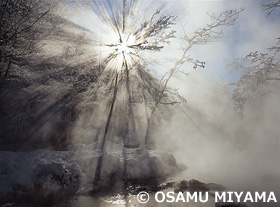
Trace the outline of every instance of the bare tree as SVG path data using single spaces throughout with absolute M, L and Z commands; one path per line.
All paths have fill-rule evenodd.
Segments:
M 244 58 L 239 58 L 235 59 L 233 63 L 229 65 L 232 69 L 232 71 L 241 69 L 242 73 L 240 79 L 234 83 L 234 88 L 232 98 L 234 102 L 234 108 L 237 113 L 242 117 L 243 117 L 244 106 L 247 100 L 253 97 L 260 88 L 260 86 L 269 86 L 272 81 L 280 81 L 280 66 L 279 59 L 277 60 L 274 55 L 270 56 L 266 54 L 257 51 L 249 54 Z
M 224 12 L 219 15 L 212 14 L 210 15 L 211 22 L 202 27 L 198 28 L 190 35 L 185 32 L 183 37 L 182 54 L 180 58 L 175 61 L 174 65 L 164 77 L 160 80 L 149 72 L 150 62 L 141 56 L 141 51 L 156 52 L 160 52 L 162 48 L 171 43 L 170 39 L 175 38 L 176 31 L 172 27 L 176 22 L 177 16 L 161 14 L 159 10 L 155 11 L 150 17 L 141 17 L 137 16 L 136 8 L 139 2 L 135 0 L 128 1 L 122 0 L 122 10 L 108 9 L 106 2 L 89 0 L 85 2 L 87 7 L 91 7 L 98 15 L 101 19 L 103 23 L 108 25 L 117 35 L 119 39 L 115 42 L 107 42 L 104 40 L 100 43 L 104 47 L 112 49 L 110 54 L 102 60 L 98 61 L 100 65 L 95 69 L 90 70 L 91 73 L 97 73 L 95 83 L 91 87 L 93 94 L 80 94 L 83 96 L 91 97 L 91 101 L 87 101 L 91 105 L 105 105 L 106 109 L 102 111 L 96 108 L 94 113 L 98 113 L 95 117 L 101 116 L 106 117 L 104 122 L 88 123 L 94 128 L 99 128 L 98 139 L 104 142 L 115 133 L 109 131 L 118 128 L 122 137 L 128 137 L 136 131 L 141 131 L 141 143 L 147 144 L 150 131 L 153 127 L 153 123 L 157 117 L 156 112 L 159 107 L 167 109 L 169 106 L 186 101 L 175 89 L 168 87 L 169 80 L 178 72 L 184 72 L 182 69 L 185 63 L 193 64 L 193 68 L 201 67 L 205 67 L 205 62 L 193 58 L 190 54 L 190 49 L 198 45 L 203 45 L 223 36 L 222 27 L 233 25 L 243 9 L 237 10 L 231 10 Z M 27 55 L 33 52 L 37 42 L 48 35 L 57 24 L 57 19 L 53 12 L 61 1 L 57 0 L 39 0 L 25 1 L 7 0 L 1 2 L 1 34 L 1 76 L 0 91 L 4 82 L 7 77 L 12 64 L 18 62 Z M 146 114 L 145 120 L 138 120 L 137 102 L 145 106 Z M 110 62 L 121 56 L 122 58 L 121 68 L 112 68 L 108 71 L 105 67 L 111 67 Z M 61 35 L 60 30 L 55 30 L 52 38 Z M 116 112 L 122 110 L 122 120 Z M 70 34 L 64 34 L 69 36 L 70 41 L 77 41 L 70 38 Z M 138 22 L 132 25 L 132 19 Z M 133 35 L 134 41 L 128 41 Z M 124 107 L 123 101 L 129 107 Z M 44 77 L 46 79 L 51 76 L 48 75 Z M 124 100 L 119 101 L 124 96 Z M 137 129 L 141 125 L 142 129 Z M 185 25 L 183 30 L 187 29 Z M 92 61 L 93 66 L 96 63 Z M 78 4 L 84 1 L 79 1 Z
M 125 147 L 138 147 L 142 143 L 142 148 L 151 147 L 149 141 L 150 131 L 155 128 L 154 125 L 158 116 L 155 112 L 162 106 L 160 112 L 164 114 L 169 105 L 173 105 L 185 100 L 174 90 L 167 85 L 174 74 L 180 71 L 185 63 L 191 63 L 194 68 L 206 66 L 203 61 L 197 60 L 190 56 L 190 49 L 197 45 L 203 45 L 223 36 L 222 27 L 233 25 L 238 18 L 239 14 L 245 9 L 235 10 L 230 10 L 217 15 L 213 14 L 209 15 L 212 21 L 201 28 L 197 28 L 193 34 L 189 36 L 185 33 L 183 40 L 181 57 L 175 61 L 174 65 L 164 77 L 160 80 L 149 72 L 150 61 L 141 57 L 141 52 L 148 51 L 152 54 L 154 52 L 160 52 L 163 47 L 170 43 L 170 39 L 175 37 L 175 31 L 171 28 L 176 22 L 176 17 L 171 15 L 163 15 L 160 11 L 156 11 L 149 17 L 135 17 L 135 11 L 138 1 L 129 1 L 123 0 L 121 9 L 111 9 L 112 5 L 106 5 L 106 2 L 93 2 L 93 9 L 103 21 L 112 31 L 107 31 L 114 33 L 118 38 L 114 42 L 106 43 L 107 40 L 102 38 L 101 46 L 111 51 L 103 61 L 104 66 L 98 79 L 90 105 L 94 106 L 92 110 L 92 121 L 84 120 L 84 116 L 81 116 L 82 121 L 78 128 L 83 127 L 95 133 L 94 139 L 100 141 L 100 149 L 105 152 L 107 141 L 123 143 Z M 100 180 L 103 158 L 103 154 L 98 161 L 94 178 L 95 181 Z M 121 59 L 121 65 L 116 65 L 110 63 Z M 138 143 L 130 143 L 135 137 L 139 138 Z M 137 24 L 131 24 L 131 19 L 136 20 Z M 87 1 L 87 6 L 92 5 L 90 1 Z M 138 111 L 141 105 L 144 110 Z M 97 121 L 95 117 L 103 117 Z M 129 41 L 131 37 L 134 41 Z M 87 94 L 88 98 L 92 94 Z M 125 141 L 129 139 L 128 143 Z
M 269 90 L 269 86 L 275 81 L 280 81 L 280 64 L 279 60 L 280 44 L 280 38 L 278 38 L 276 44 L 268 49 L 270 51 L 270 55 L 266 53 L 262 53 L 258 51 L 249 53 L 246 57 L 242 58 L 236 58 L 229 66 L 232 71 L 241 70 L 241 76 L 238 81 L 232 84 L 233 88 L 233 92 L 232 97 L 234 105 L 234 110 L 243 118 L 244 107 L 247 101 L 255 97 L 257 93 L 261 88 L 266 87 L 266 90 L 260 93 L 265 93 Z M 261 6 L 264 11 L 268 11 L 269 16 L 276 8 L 280 7 L 280 1 L 271 3 L 267 4 L 262 4 Z
M 149 116 L 148 121 L 148 125 L 145 138 L 145 143 L 147 143 L 150 127 L 151 122 L 154 113 L 160 104 L 169 104 L 173 105 L 175 103 L 179 103 L 174 101 L 162 103 L 162 99 L 168 94 L 174 94 L 174 90 L 168 88 L 168 83 L 175 73 L 179 72 L 182 67 L 185 63 L 192 63 L 194 70 L 198 67 L 205 67 L 205 62 L 195 59 L 189 54 L 189 50 L 195 46 L 199 45 L 203 45 L 213 41 L 214 40 L 223 37 L 223 30 L 219 28 L 226 26 L 232 26 L 238 18 L 240 13 L 245 9 L 243 7 L 239 10 L 229 10 L 222 13 L 218 15 L 214 14 L 209 15 L 211 19 L 211 22 L 200 28 L 196 29 L 192 35 L 188 36 L 185 31 L 185 25 L 184 28 L 184 33 L 182 50 L 182 54 L 180 58 L 175 62 L 174 66 L 170 69 L 166 79 L 162 79 L 159 93 L 156 97 L 154 102 L 152 106 L 150 118 Z
M 41 39 L 47 36 L 52 30 L 60 21 L 56 20 L 52 12 L 58 5 L 61 2 L 58 0 L 50 0 L 46 1 L 42 0 L 32 0 L 28 1 L 20 0 L 4 0 L 0 2 L 0 64 L 0 92 L 11 68 L 12 63 L 16 63 L 26 56 L 34 51 L 34 45 Z

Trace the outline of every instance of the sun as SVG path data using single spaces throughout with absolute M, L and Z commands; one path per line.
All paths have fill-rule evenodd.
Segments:
M 115 8 L 106 1 L 96 2 L 93 10 L 88 13 L 86 20 L 81 26 L 90 32 L 89 39 L 92 39 L 92 45 L 91 50 L 98 60 L 97 64 L 103 63 L 106 69 L 119 71 L 138 68 L 144 68 L 155 61 L 154 56 L 152 53 L 161 51 L 164 46 L 170 44 L 170 39 L 175 37 L 175 30 L 170 29 L 172 25 L 174 25 L 177 17 L 173 16 L 161 15 L 159 10 L 153 11 L 143 11 L 148 13 L 142 16 L 140 11 L 145 8 L 140 1 L 134 0 L 123 0 L 123 4 L 116 3 L 119 1 L 114 1 Z M 87 19 L 94 19 L 96 20 L 89 23 Z M 78 23 L 79 26 L 82 23 Z
M 133 62 L 138 61 L 138 52 L 139 48 L 137 48 L 137 43 L 134 35 L 124 34 L 118 34 L 117 33 L 113 34 L 113 35 L 118 38 L 110 38 L 114 40 L 109 44 L 105 44 L 106 49 L 110 48 L 107 51 L 107 56 L 112 58 L 110 60 L 110 65 L 119 70 L 127 69 L 132 66 Z
M 117 50 L 121 53 L 125 55 L 127 54 L 127 47 L 128 49 L 127 44 L 126 42 L 123 42 L 118 45 L 117 46 Z

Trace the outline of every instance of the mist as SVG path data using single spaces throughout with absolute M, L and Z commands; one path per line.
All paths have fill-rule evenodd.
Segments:
M 0 124 L 1 160 L 3 180 L 3 206 L 10 201 L 8 195 L 18 196 L 17 192 L 35 188 L 33 193 L 43 200 L 53 197 L 60 188 L 66 193 L 58 196 L 64 203 L 66 197 L 77 198 L 67 202 L 74 206 L 98 205 L 105 206 L 104 197 L 114 197 L 116 192 L 123 195 L 122 201 L 128 202 L 140 189 L 161 189 L 171 181 L 174 189 L 183 181 L 196 180 L 206 185 L 210 183 L 224 186 L 229 190 L 248 191 L 274 191 L 279 195 L 280 169 L 280 134 L 279 129 L 280 113 L 278 107 L 280 101 L 279 86 L 279 43 L 276 38 L 279 33 L 279 17 L 273 13 L 269 16 L 261 8 L 261 0 L 258 5 L 251 1 L 196 1 L 82 1 L 71 3 L 59 1 L 47 18 L 42 20 L 34 32 L 34 39 L 28 39 L 29 32 L 21 34 L 24 38 L 14 42 L 29 42 L 31 47 L 22 46 L 17 54 L 10 55 L 10 50 L 3 46 L 3 59 L 1 54 L 1 66 L 6 73 L 1 71 L 0 101 L 1 113 Z M 17 51 L 19 46 L 7 43 L 7 47 Z M 232 74 L 228 65 L 234 62 L 234 66 Z M 261 64 L 250 58 L 260 58 Z M 28 202 L 30 197 L 18 198 Z M 253 71 L 262 67 L 267 70 Z M 21 172 L 22 166 L 29 166 Z M 26 54 L 21 51 L 29 50 Z M 260 29 L 260 22 L 264 29 Z M 10 186 L 24 186 L 16 188 Z
M 180 89 L 181 93 L 188 97 L 187 102 L 184 106 L 175 106 L 172 118 L 156 133 L 155 137 L 162 137 L 157 146 L 162 149 L 172 152 L 176 158 L 178 162 L 184 163 L 188 168 L 180 177 L 196 178 L 205 181 L 210 180 L 217 183 L 226 183 L 230 186 L 237 187 L 245 186 L 249 182 L 260 183 L 264 175 L 272 175 L 279 174 L 279 136 L 278 123 L 279 111 L 277 108 L 280 96 L 276 93 L 272 92 L 261 97 L 257 98 L 256 102 L 248 103 L 245 109 L 246 111 L 243 119 L 236 113 L 232 110 L 233 106 L 228 95 L 230 89 L 208 77 L 199 73 L 194 73 L 190 76 L 179 79 L 176 79 L 176 87 L 180 81 Z M 274 84 L 276 88 L 280 85 Z

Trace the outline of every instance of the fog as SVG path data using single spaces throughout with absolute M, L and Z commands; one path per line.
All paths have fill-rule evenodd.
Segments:
M 279 53 L 266 49 L 275 44 L 275 39 L 280 31 L 278 27 L 279 19 L 277 15 L 268 17 L 254 1 L 205 1 L 167 1 L 141 1 L 127 5 L 114 1 L 99 1 L 92 3 L 80 1 L 74 4 L 64 5 L 54 12 L 54 16 L 63 21 L 46 37 L 36 43 L 35 52 L 24 59 L 24 64 L 15 65 L 1 95 L 1 110 L 7 112 L 0 118 L 1 128 L 1 149 L 4 157 L 10 155 L 6 151 L 11 151 L 18 160 L 20 156 L 30 157 L 30 160 L 24 159 L 21 164 L 30 164 L 32 170 L 26 172 L 26 180 L 40 177 L 40 182 L 49 187 L 46 192 L 53 192 L 53 178 L 48 177 L 51 173 L 59 177 L 60 173 L 67 173 L 67 182 L 75 177 L 74 191 L 80 193 L 73 205 L 107 205 L 97 197 L 82 196 L 88 193 L 105 186 L 123 192 L 131 180 L 146 184 L 153 178 L 160 184 L 165 182 L 195 179 L 207 183 L 216 183 L 240 191 L 274 191 L 279 194 L 280 174 L 280 133 L 279 129 L 280 117 L 279 105 L 280 101 L 278 72 L 269 82 L 264 84 L 256 78 L 257 88 L 251 91 L 244 103 L 243 116 L 238 113 L 233 97 L 236 81 L 242 77 L 242 70 L 231 73 L 227 65 L 251 52 L 258 50 L 266 52 L 272 56 L 276 63 L 271 65 L 279 68 Z M 227 20 L 234 17 L 228 26 L 215 15 L 219 25 L 209 29 L 212 24 L 209 14 L 222 12 L 228 9 L 235 9 L 225 14 Z M 16 162 L 5 167 L 19 172 Z M 121 184 L 111 182 L 116 178 L 121 180 Z M 3 176 L 9 176 L 3 166 Z M 129 10 L 128 14 L 122 11 L 123 7 Z M 108 190 L 106 196 L 112 196 Z M 260 22 L 264 29 L 260 29 Z
M 178 161 L 188 166 L 187 170 L 178 177 L 196 178 L 200 180 L 226 184 L 229 186 L 243 188 L 247 185 L 259 185 L 264 175 L 272 175 L 277 177 L 277 184 L 279 181 L 279 160 L 280 156 L 279 151 L 279 113 L 278 106 L 280 99 L 279 94 L 275 91 L 280 85 L 276 82 L 273 84 L 271 92 L 257 98 L 246 104 L 244 118 L 241 118 L 234 110 L 229 96 L 230 91 L 225 84 L 219 83 L 199 72 L 193 72 L 192 75 L 174 80 L 175 84 L 180 86 L 180 92 L 187 97 L 187 104 L 174 107 L 174 114 L 171 119 L 159 130 L 155 136 L 160 138 L 157 146 L 162 149 L 172 152 Z M 261 189 L 265 186 L 257 186 Z
M 228 84 L 237 78 L 238 74 L 230 75 L 226 66 L 236 57 L 242 57 L 248 53 L 260 49 L 264 50 L 272 44 L 278 32 L 276 20 L 267 20 L 264 12 L 260 10 L 260 6 L 251 1 L 223 2 L 208 2 L 204 5 L 194 2 L 187 1 L 179 5 L 175 2 L 142 2 L 136 11 L 140 12 L 146 9 L 145 14 L 151 17 L 155 9 L 160 8 L 163 14 L 170 14 L 174 13 L 179 16 L 176 26 L 177 38 L 171 41 L 171 45 L 167 45 L 162 52 L 154 53 L 152 57 L 148 52 L 141 54 L 143 58 L 155 63 L 148 65 L 152 75 L 159 77 L 163 76 L 172 66 L 177 58 L 183 51 L 178 47 L 183 44 L 180 38 L 183 34 L 182 23 L 187 22 L 187 34 L 192 32 L 209 20 L 206 13 L 221 12 L 227 9 L 245 7 L 245 11 L 241 13 L 237 23 L 231 28 L 225 28 L 225 37 L 208 45 L 200 45 L 190 51 L 193 56 L 202 60 L 206 60 L 206 68 L 195 70 L 188 64 L 182 66 L 183 69 L 191 73 L 187 76 L 181 73 L 176 74 L 169 83 L 168 87 L 178 89 L 179 94 L 188 101 L 158 109 L 155 120 L 159 120 L 152 129 L 150 139 L 156 143 L 156 149 L 171 152 L 179 163 L 185 164 L 189 168 L 178 176 L 183 179 L 195 178 L 207 182 L 214 182 L 238 186 L 251 179 L 260 180 L 266 174 L 278 174 L 280 169 L 279 164 L 279 124 L 280 120 L 278 106 L 280 98 L 277 90 L 279 86 L 276 82 L 270 86 L 270 92 L 260 95 L 246 103 L 243 119 L 236 113 L 231 99 L 232 90 Z M 70 48 L 74 53 L 71 57 L 65 60 L 66 65 L 79 67 L 80 62 L 91 64 L 95 67 L 108 56 L 108 49 L 104 49 L 103 43 L 112 44 L 117 38 L 100 17 L 100 11 L 82 6 L 70 8 L 61 12 L 60 16 L 75 24 L 63 28 L 63 33 L 85 38 L 87 44 L 81 45 L 75 45 L 67 38 L 60 38 L 60 42 L 56 42 L 56 36 L 42 43 L 44 46 L 39 54 L 49 58 L 65 54 L 65 48 Z M 80 103 L 75 107 L 79 114 L 70 132 L 72 139 L 69 143 L 91 143 L 102 138 L 107 119 L 105 115 L 108 106 L 113 95 L 114 73 L 112 68 L 120 66 L 118 61 L 105 67 L 104 72 L 100 77 L 99 83 L 88 86 L 86 91 L 80 94 Z M 126 139 L 135 140 L 131 145 L 138 146 L 145 133 L 147 123 L 146 116 L 150 116 L 145 105 L 132 106 L 129 110 L 124 104 L 130 97 L 125 85 L 120 84 L 112 117 L 112 121 L 107 132 L 110 140 L 117 143 L 124 130 L 128 132 Z M 137 74 L 131 74 L 131 91 L 137 90 Z M 106 15 L 110 16 L 109 6 L 105 3 L 100 7 Z M 263 22 L 266 28 L 260 31 L 257 22 Z M 130 121 L 126 121 L 122 116 L 127 113 Z M 78 48 L 79 55 L 75 55 L 74 47 Z M 251 34 L 252 38 L 248 39 L 247 34 Z M 117 6 L 115 10 L 121 10 Z M 239 44 L 235 45 L 235 39 Z M 222 81 L 222 77 L 228 81 Z M 269 36 L 266 31 L 270 31 Z

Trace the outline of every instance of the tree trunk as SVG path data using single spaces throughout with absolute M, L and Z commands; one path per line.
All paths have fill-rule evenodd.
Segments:
M 12 60 L 9 60 L 8 65 L 6 69 L 5 73 L 2 79 L 1 78 L 0 87 L 0 95 L 5 81 L 8 75 L 9 71 L 11 67 Z

